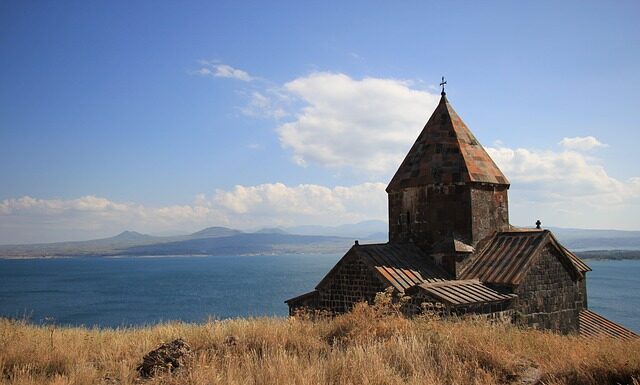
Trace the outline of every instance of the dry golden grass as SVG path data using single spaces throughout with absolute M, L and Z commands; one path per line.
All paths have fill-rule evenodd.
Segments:
M 640 385 L 640 341 L 623 342 L 610 340 L 591 341 L 476 321 L 442 321 L 430 319 L 408 320 L 375 307 L 360 305 L 351 313 L 331 319 L 275 318 L 239 319 L 207 322 L 203 324 L 169 323 L 150 327 L 122 329 L 49 328 L 18 321 L 0 320 L 0 384 L 208 384 L 504 384 L 530 383 L 549 384 L 604 384 L 631 383 Z M 159 344 L 179 337 L 185 338 L 195 351 L 193 362 L 184 370 L 146 380 L 140 379 L 135 370 L 144 355 Z M 225 343 L 227 336 L 237 336 L 237 345 Z

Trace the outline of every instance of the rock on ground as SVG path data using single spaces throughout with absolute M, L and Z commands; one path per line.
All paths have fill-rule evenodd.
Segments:
M 189 344 L 181 338 L 179 338 L 168 343 L 164 343 L 148 353 L 143 357 L 143 361 L 136 369 L 141 376 L 147 378 L 162 373 L 171 372 L 179 368 L 185 367 L 188 363 L 193 354 L 192 350 Z

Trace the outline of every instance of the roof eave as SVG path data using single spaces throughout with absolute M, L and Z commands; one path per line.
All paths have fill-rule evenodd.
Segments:
M 308 292 L 286 300 L 284 302 L 288 304 L 297 300 L 304 299 L 302 298 L 310 297 L 317 294 L 318 292 L 317 290 L 313 290 L 313 291 Z

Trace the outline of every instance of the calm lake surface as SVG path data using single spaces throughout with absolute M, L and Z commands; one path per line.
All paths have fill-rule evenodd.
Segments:
M 204 321 L 210 316 L 217 318 L 256 316 L 285 316 L 288 312 L 283 300 L 311 290 L 338 260 L 341 255 L 285 255 L 273 256 L 126 258 L 80 258 L 37 260 L 0 260 L 0 316 L 27 317 L 33 322 L 54 322 L 58 324 L 112 327 L 151 324 L 167 320 Z M 587 261 L 593 270 L 588 275 L 589 308 L 635 331 L 640 333 L 640 261 Z

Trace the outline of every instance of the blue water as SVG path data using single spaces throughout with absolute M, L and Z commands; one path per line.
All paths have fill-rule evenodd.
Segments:
M 21 318 L 27 316 L 32 322 L 53 322 L 60 324 L 111 327 L 150 324 L 169 320 L 202 321 L 210 317 L 221 318 L 270 315 L 281 316 L 287 315 L 287 308 L 283 301 L 312 289 L 337 261 L 340 255 L 285 255 L 278 256 L 129 258 L 80 258 L 37 260 L 0 260 L 0 315 Z M 640 261 L 589 261 L 593 271 L 588 274 L 589 308 L 636 331 L 640 331 Z
M 288 311 L 284 300 L 310 290 L 335 263 L 340 257 L 323 255 L 305 256 L 290 256 L 176 257 L 150 258 L 81 258 L 38 260 L 0 260 L 0 315 L 22 318 L 25 314 L 34 322 L 42 322 L 46 317 L 48 322 L 116 327 L 116 326 L 149 324 L 169 320 L 202 321 L 210 317 L 223 318 L 243 316 L 286 315 Z
M 601 261 L 587 261 L 587 263 L 594 271 L 587 273 L 588 305 L 590 309 L 640 334 L 640 260 L 627 260 L 615 261 L 603 260 Z

